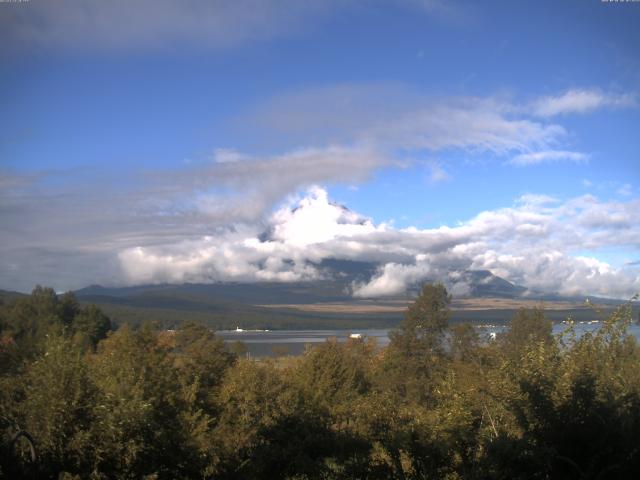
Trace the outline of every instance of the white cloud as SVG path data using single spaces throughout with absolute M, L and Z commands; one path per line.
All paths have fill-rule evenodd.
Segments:
M 410 285 L 428 279 L 444 280 L 459 294 L 469 287 L 459 273 L 466 270 L 486 270 L 533 290 L 547 293 L 603 295 L 627 298 L 640 289 L 640 271 L 634 267 L 615 267 L 582 252 L 616 247 L 637 250 L 640 246 L 640 199 L 625 202 L 602 202 L 591 196 L 578 197 L 564 202 L 550 197 L 535 195 L 524 196 L 512 207 L 484 212 L 457 226 L 422 230 L 414 228 L 396 229 L 384 224 L 376 225 L 361 215 L 329 201 L 323 188 L 313 187 L 302 200 L 292 200 L 274 213 L 263 228 L 252 227 L 167 246 L 139 247 L 124 250 L 120 254 L 121 265 L 130 283 L 230 280 L 257 281 L 263 280 L 284 281 L 305 280 L 322 277 L 323 273 L 315 267 L 322 259 L 331 258 L 381 262 L 380 271 L 368 283 L 353 284 L 353 296 L 366 297 L 400 294 Z
M 601 108 L 618 108 L 629 107 L 637 105 L 637 101 L 635 96 L 630 94 L 620 94 L 604 92 L 598 89 L 572 89 L 556 96 L 548 96 L 540 98 L 531 104 L 531 110 L 533 114 L 541 117 L 548 117 L 576 113 L 584 113 Z
M 305 198 L 301 199 L 296 210 L 292 211 L 288 208 L 281 209 L 272 217 L 273 229 L 272 237 L 295 246 L 303 247 L 314 244 L 323 243 L 337 237 L 349 237 L 371 233 L 377 230 L 370 220 L 343 207 L 330 203 L 327 197 L 327 192 L 319 187 L 312 187 Z
M 348 184 L 365 182 L 374 169 L 389 164 L 390 159 L 369 148 L 328 147 L 300 149 L 269 157 L 252 157 L 244 154 L 242 161 L 194 163 L 171 171 L 147 172 L 143 175 L 127 172 L 128 182 L 123 182 L 119 172 L 112 174 L 87 169 L 60 173 L 51 182 L 53 173 L 35 175 L 3 175 L 0 179 L 0 197 L 2 224 L 0 231 L 0 287 L 29 291 L 37 283 L 52 285 L 58 290 L 82 287 L 92 283 L 115 284 L 121 281 L 116 253 L 136 246 L 171 245 L 239 229 L 244 225 L 259 226 L 279 202 L 286 196 L 315 183 Z M 9 263 L 20 267 L 11 270 Z
M 461 149 L 470 154 L 488 153 L 500 156 L 550 150 L 563 141 L 567 132 L 560 124 L 531 120 L 514 105 L 499 98 L 476 98 L 472 97 L 432 98 L 419 94 L 404 86 L 393 84 L 370 84 L 360 85 L 348 84 L 322 88 L 315 88 L 279 96 L 271 99 L 242 121 L 243 126 L 249 124 L 269 132 L 270 142 L 281 136 L 283 142 L 310 143 L 334 142 L 365 145 L 387 151 L 402 149 L 411 151 L 422 150 L 437 152 L 448 149 Z
M 148 259 L 153 268 L 140 266 L 140 279 L 176 281 L 181 278 L 280 278 L 309 278 L 317 273 L 306 262 L 331 257 L 372 260 L 404 266 L 417 264 L 416 255 L 429 255 L 430 272 L 434 262 L 445 258 L 447 267 L 469 268 L 474 263 L 472 249 L 503 250 L 488 246 L 483 225 L 491 225 L 491 238 L 507 243 L 524 238 L 550 239 L 552 249 L 562 252 L 597 249 L 615 229 L 614 240 L 628 246 L 634 242 L 628 219 L 635 218 L 627 203 L 605 204 L 592 197 L 582 197 L 560 205 L 538 198 L 524 199 L 513 209 L 484 212 L 463 225 L 430 230 L 400 229 L 368 223 L 355 214 L 321 208 L 321 194 L 308 207 L 321 209 L 313 215 L 277 218 L 268 217 L 277 203 L 312 185 L 362 185 L 378 168 L 399 167 L 455 149 L 467 158 L 511 158 L 523 163 L 582 159 L 584 154 L 561 149 L 566 133 L 564 127 L 545 118 L 533 121 L 512 102 L 499 98 L 427 98 L 401 87 L 386 84 L 319 89 L 277 99 L 252 120 L 263 123 L 263 132 L 271 137 L 270 125 L 297 145 L 321 145 L 317 147 L 290 147 L 275 155 L 252 155 L 229 148 L 214 149 L 212 161 L 184 165 L 179 169 L 134 175 L 130 170 L 127 182 L 94 171 L 93 176 L 73 171 L 46 182 L 47 173 L 27 176 L 0 174 L 0 196 L 3 227 L 0 231 L 0 258 L 12 259 L 0 264 L 0 285 L 28 290 L 38 281 L 64 289 L 81 287 L 89 283 L 116 283 L 121 280 L 117 266 L 122 259 L 133 265 Z M 440 162 L 424 160 L 429 182 L 441 182 L 451 177 Z M 584 231 L 573 237 L 554 218 L 565 214 Z M 267 224 L 277 233 L 272 242 L 253 242 Z M 403 270 L 410 279 L 412 267 L 390 269 L 388 275 Z M 137 276 L 127 271 L 127 278 L 133 282 Z M 562 243 L 558 234 L 559 230 L 567 233 Z M 115 252 L 129 252 L 114 260 Z M 244 232 L 242 237 L 231 236 L 231 232 Z M 217 259 L 219 255 L 229 259 L 227 264 Z M 175 251 L 166 245 L 183 245 Z M 222 251 L 216 241 L 228 246 Z
M 447 105 L 434 105 L 410 112 L 388 122 L 372 127 L 371 131 L 363 132 L 366 139 L 374 138 L 392 145 L 400 145 L 405 148 L 436 151 L 452 148 L 462 149 L 472 153 L 482 153 L 487 152 L 499 155 L 505 155 L 511 152 L 524 152 L 548 147 L 558 142 L 567 133 L 561 126 L 553 124 L 547 125 L 523 119 L 514 119 L 503 114 L 497 106 L 479 101 L 465 101 L 459 104 L 455 101 Z
M 585 162 L 588 160 L 589 156 L 583 153 L 563 150 L 546 150 L 530 153 L 524 153 L 517 155 L 507 162 L 510 164 L 517 166 L 526 166 L 535 165 L 543 163 L 547 163 L 563 161 L 568 161 L 578 163 Z
M 392 160 L 375 150 L 364 147 L 353 147 L 329 146 L 324 148 L 304 148 L 269 157 L 252 157 L 233 150 L 216 150 L 216 162 L 176 172 L 168 172 L 157 180 L 164 185 L 169 184 L 177 197 L 172 203 L 172 209 L 179 203 L 182 213 L 202 215 L 210 221 L 225 225 L 240 222 L 255 222 L 271 210 L 273 206 L 285 196 L 316 183 L 340 182 L 348 184 L 365 181 L 375 169 L 391 164 Z
M 328 200 L 326 191 L 317 187 L 311 187 L 304 198 L 298 200 L 292 199 L 271 216 L 265 227 L 259 225 L 239 227 L 221 234 L 164 246 L 128 248 L 119 253 L 119 257 L 125 277 L 129 283 L 186 282 L 204 282 L 216 280 L 270 281 L 292 281 L 316 278 L 321 274 L 307 262 L 317 262 L 332 255 L 332 241 L 347 242 L 339 247 L 344 256 L 358 256 L 364 248 L 355 239 L 386 230 L 386 225 L 374 226 L 370 220 Z
M 407 264 L 387 263 L 383 266 L 375 277 L 367 283 L 358 284 L 354 285 L 354 289 L 353 296 L 361 298 L 374 298 L 383 296 L 396 295 L 404 293 L 409 285 L 427 278 L 432 272 L 427 263 L 418 261 L 415 265 Z

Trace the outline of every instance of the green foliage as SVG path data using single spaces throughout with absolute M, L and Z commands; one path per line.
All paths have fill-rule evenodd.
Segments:
M 39 432 L 35 438 L 39 459 L 46 468 L 42 473 L 49 471 L 71 471 L 78 472 L 86 471 L 90 466 L 87 461 L 87 451 L 91 448 L 90 427 L 95 420 L 93 409 L 97 399 L 97 393 L 89 375 L 88 366 L 84 360 L 82 350 L 69 339 L 59 335 L 49 335 L 44 344 L 44 354 L 29 365 L 21 380 L 19 387 L 25 400 L 19 404 L 16 414 L 28 432 Z
M 449 305 L 452 298 L 442 284 L 426 284 L 418 297 L 405 313 L 405 317 L 398 330 L 390 332 L 390 344 L 385 353 L 385 361 L 381 366 L 379 373 L 384 385 L 410 401 L 425 402 L 432 396 L 435 376 L 441 373 L 444 350 L 444 339 L 450 315 Z
M 5 330 L 15 343 L 21 357 L 28 358 L 42 351 L 44 340 L 48 333 L 60 332 L 63 328 L 66 318 L 60 315 L 66 313 L 63 309 L 59 308 L 58 298 L 53 289 L 37 286 L 28 297 L 21 298 L 5 308 L 3 314 L 4 318 Z
M 107 334 L 112 328 L 111 321 L 99 308 L 94 305 L 90 305 L 83 308 L 79 308 L 76 310 L 70 325 L 71 329 L 75 338 L 83 344 L 88 345 L 94 348 L 100 340 L 106 338 Z
M 226 370 L 234 364 L 236 355 L 227 350 L 222 340 L 215 336 L 213 332 L 202 325 L 190 322 L 184 324 L 175 332 L 174 349 L 174 365 L 178 370 L 181 382 L 186 385 L 192 385 L 197 384 L 198 401 L 202 408 L 206 408 L 214 402 L 212 396 L 217 393 L 217 389 L 221 383 Z
M 306 403 L 303 392 L 293 386 L 288 368 L 282 368 L 270 361 L 257 363 L 247 359 L 239 361 L 229 372 L 220 394 L 221 414 L 216 434 L 220 441 L 221 460 L 219 474 L 221 478 L 259 479 L 264 478 L 322 478 L 327 469 L 323 460 L 332 450 L 332 434 L 328 418 Z
M 96 469 L 110 476 L 120 474 L 126 477 L 137 478 L 153 474 L 163 478 L 169 478 L 172 471 L 182 471 L 184 459 L 179 458 L 181 437 L 180 425 L 175 421 L 180 407 L 177 373 L 172 367 L 172 359 L 167 348 L 159 342 L 157 332 L 149 324 L 136 332 L 125 326 L 100 344 L 96 355 L 91 358 L 91 375 L 101 394 L 95 409 L 96 423 L 99 427 L 95 435 L 101 439 L 94 454 L 97 462 Z
M 449 353 L 452 358 L 463 363 L 472 363 L 476 358 L 478 353 L 477 351 L 480 339 L 476 330 L 471 324 L 458 324 L 450 327 L 450 338 Z
M 336 339 L 331 339 L 317 347 L 308 349 L 298 363 L 296 374 L 297 387 L 318 407 L 330 413 L 338 425 L 348 422 L 351 415 L 353 406 L 359 398 L 366 394 L 370 386 L 370 380 L 367 376 L 372 349 L 361 341 L 357 340 L 339 344 Z
M 545 317 L 544 311 L 540 308 L 536 308 L 529 310 L 522 308 L 516 312 L 509 325 L 509 330 L 505 333 L 499 336 L 499 341 L 505 353 L 516 361 L 526 347 L 535 343 L 542 342 L 548 345 L 553 342 L 552 329 L 552 322 Z
M 22 361 L 30 360 L 43 353 L 47 336 L 52 335 L 63 335 L 75 338 L 76 342 L 86 347 L 94 348 L 98 341 L 106 337 L 112 326 L 108 317 L 93 304 L 82 308 L 71 292 L 58 296 L 53 289 L 37 286 L 29 296 L 19 297 L 11 304 L 0 306 L 0 358 L 4 355 L 6 360 L 2 365 L 2 369 L 17 368 Z
M 43 478 L 138 479 L 265 479 L 526 479 L 530 478 L 613 479 L 633 478 L 640 469 L 640 345 L 626 332 L 633 314 L 629 304 L 608 316 L 597 331 L 577 337 L 571 324 L 561 337 L 551 336 L 551 325 L 541 309 L 517 311 L 507 332 L 493 342 L 481 342 L 473 327 L 461 325 L 448 326 L 450 297 L 443 285 L 425 285 L 386 349 L 366 340 L 330 341 L 309 349 L 301 357 L 283 356 L 265 361 L 238 357 L 239 349 L 226 347 L 207 327 L 188 322 L 175 330 L 161 330 L 150 324 L 111 331 L 109 319 L 96 308 L 81 306 L 71 294 L 57 296 L 52 290 L 39 287 L 32 294 L 0 307 L 0 434 L 0 478 Z M 39 457 L 34 465 L 12 441 L 20 429 L 31 433 Z

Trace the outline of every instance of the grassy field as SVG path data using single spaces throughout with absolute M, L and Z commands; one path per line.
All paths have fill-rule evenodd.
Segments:
M 360 302 L 356 303 L 338 302 L 304 304 L 250 305 L 228 305 L 223 309 L 206 309 L 172 308 L 141 306 L 101 302 L 96 303 L 114 320 L 120 324 L 128 323 L 137 324 L 147 321 L 155 321 L 167 328 L 175 327 L 184 321 L 198 321 L 216 329 L 235 329 L 236 327 L 258 329 L 318 329 L 391 328 L 398 325 L 409 302 L 405 301 L 392 303 L 370 302 Z M 562 321 L 570 317 L 577 321 L 586 321 L 596 319 L 609 313 L 614 307 L 610 305 L 603 308 L 601 314 L 585 304 L 564 301 L 556 302 L 523 301 L 503 299 L 462 299 L 453 302 L 451 323 L 503 324 L 509 321 L 519 307 L 529 308 L 540 306 L 544 308 L 547 316 L 554 321 Z
M 274 309 L 291 309 L 306 312 L 339 313 L 355 313 L 359 314 L 380 313 L 394 313 L 403 312 L 411 302 L 410 300 L 363 300 L 361 301 L 316 303 L 302 304 L 276 304 L 260 305 L 258 307 Z M 472 311 L 505 310 L 513 311 L 519 308 L 529 308 L 540 307 L 546 310 L 563 311 L 572 311 L 584 309 L 590 310 L 589 306 L 584 303 L 569 301 L 545 301 L 529 299 L 482 298 L 464 298 L 453 300 L 451 307 L 452 311 Z
M 408 297 L 382 300 L 350 300 L 344 296 L 340 298 L 325 284 L 322 289 L 302 292 L 285 291 L 283 286 L 279 285 L 254 288 L 248 291 L 240 286 L 218 285 L 212 292 L 209 286 L 190 286 L 185 292 L 185 287 L 168 286 L 142 290 L 106 291 L 89 292 L 78 297 L 83 304 L 97 304 L 117 324 L 138 324 L 149 321 L 156 322 L 163 328 L 173 328 L 185 321 L 197 321 L 218 330 L 240 327 L 247 329 L 342 329 L 391 328 L 397 326 L 402 319 L 404 311 L 411 302 Z M 543 307 L 552 321 L 562 321 L 570 317 L 577 321 L 588 321 L 604 316 L 615 307 L 616 302 L 604 305 L 600 314 L 584 302 L 569 300 L 547 300 L 500 298 L 453 298 L 451 323 L 468 322 L 478 324 L 505 324 L 519 308 Z M 23 295 L 15 292 L 0 291 L 0 301 L 10 302 Z M 635 306 L 634 319 L 639 314 Z

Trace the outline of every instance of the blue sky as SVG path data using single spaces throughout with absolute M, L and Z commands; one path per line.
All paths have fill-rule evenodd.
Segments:
M 456 269 L 487 269 L 536 290 L 560 288 L 542 277 L 556 274 L 568 293 L 582 292 L 625 297 L 640 288 L 637 224 L 640 194 L 640 4 L 598 1 L 450 2 L 433 0 L 293 2 L 223 1 L 55 2 L 31 2 L 0 4 L 0 174 L 2 235 L 0 288 L 27 290 L 40 281 L 64 290 L 92 283 L 122 284 L 154 281 L 275 280 L 318 278 L 308 263 L 327 256 L 380 261 L 378 283 L 353 292 L 395 293 L 408 282 L 436 276 L 447 280 Z M 395 254 L 372 241 L 374 231 L 341 233 L 293 250 L 284 236 L 277 254 L 262 245 L 249 255 L 238 250 L 259 231 L 277 225 L 277 212 L 306 198 L 322 204 L 326 197 L 311 187 L 327 192 L 325 209 L 337 202 L 413 245 Z M 411 226 L 428 238 L 445 229 L 468 229 L 482 212 L 511 212 L 512 230 L 532 208 L 547 233 L 512 240 L 480 231 L 437 251 L 401 234 Z M 546 262 L 530 270 L 513 260 L 521 249 L 562 256 L 565 272 L 545 270 Z M 238 262 L 221 265 L 213 257 L 223 243 Z M 369 244 L 360 257 L 339 242 L 348 238 Z M 570 229 L 561 235 L 547 232 L 556 221 Z M 550 197 L 530 208 L 524 199 L 532 195 Z M 262 266 L 266 258 L 277 258 L 271 271 Z M 299 264 L 293 272 L 285 270 L 291 258 Z M 578 231 L 579 241 L 564 237 Z M 231 230 L 245 235 L 227 238 Z

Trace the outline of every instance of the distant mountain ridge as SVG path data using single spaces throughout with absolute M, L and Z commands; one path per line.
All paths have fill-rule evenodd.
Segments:
M 186 320 L 199 321 L 217 329 L 254 328 L 297 329 L 354 328 L 386 328 L 394 326 L 401 320 L 405 306 L 418 294 L 422 283 L 415 283 L 400 295 L 374 299 L 353 298 L 353 285 L 368 282 L 379 273 L 380 265 L 376 263 L 329 259 L 313 265 L 321 274 L 321 279 L 301 282 L 226 282 L 140 285 L 124 287 L 108 287 L 93 285 L 74 291 L 77 298 L 84 304 L 96 304 L 118 323 L 137 323 L 152 320 L 170 329 Z M 586 318 L 591 315 L 584 304 L 585 296 L 566 297 L 536 293 L 484 270 L 464 270 L 450 273 L 445 280 L 453 292 L 454 299 L 478 299 L 483 308 L 456 308 L 451 321 L 489 322 L 493 323 L 507 321 L 520 303 L 532 305 L 532 300 L 536 301 L 564 303 L 565 306 L 554 305 L 547 313 L 556 320 L 582 315 Z M 0 303 L 11 303 L 25 294 L 0 290 Z M 591 297 L 595 303 L 613 305 L 623 302 Z M 573 302 L 574 307 L 566 307 L 567 301 Z M 439 281 L 435 278 L 424 281 Z M 499 307 L 508 304 L 511 308 Z
M 11 302 L 15 300 L 26 296 L 26 294 L 14 291 L 12 291 L 4 290 L 0 289 L 0 302 Z
M 74 292 L 79 298 L 100 297 L 124 298 L 129 297 L 147 297 L 157 299 L 164 296 L 179 298 L 185 297 L 216 299 L 221 302 L 237 302 L 247 305 L 296 304 L 355 301 L 352 296 L 352 283 L 369 281 L 376 273 L 378 266 L 373 263 L 336 260 L 325 261 L 317 267 L 323 272 L 325 279 L 295 282 L 217 282 L 202 284 L 158 284 L 123 287 L 105 287 L 94 285 L 77 290 Z M 518 298 L 523 295 L 528 289 L 513 284 L 485 270 L 459 272 L 456 280 L 465 284 L 468 288 L 468 294 L 463 296 L 482 297 Z M 403 294 L 384 298 L 399 298 L 404 299 L 414 297 L 420 287 L 420 283 L 412 286 Z
M 356 302 L 352 295 L 353 284 L 369 282 L 376 274 L 380 266 L 373 262 L 366 262 L 331 259 L 325 259 L 321 263 L 313 265 L 322 273 L 322 279 L 316 280 L 292 282 L 226 282 L 167 284 L 154 284 L 120 287 L 105 287 L 98 285 L 93 285 L 74 291 L 81 300 L 99 297 L 120 298 L 144 298 L 158 302 L 162 298 L 173 298 L 177 302 L 202 302 L 204 298 L 207 304 L 212 302 L 249 305 L 302 304 L 330 302 Z M 533 291 L 504 279 L 486 270 L 463 270 L 452 273 L 444 280 L 458 298 L 485 298 L 530 299 L 555 301 L 566 300 L 585 300 L 583 296 L 564 296 Z M 380 298 L 380 300 L 407 299 L 415 297 L 424 282 L 442 280 L 427 278 L 408 287 L 406 293 Z M 613 300 L 593 297 L 608 303 Z
M 466 285 L 469 285 L 470 289 L 468 296 L 475 297 L 497 297 L 516 298 L 528 292 L 526 288 L 515 284 L 493 274 L 487 270 L 466 270 L 460 273 L 462 279 Z

